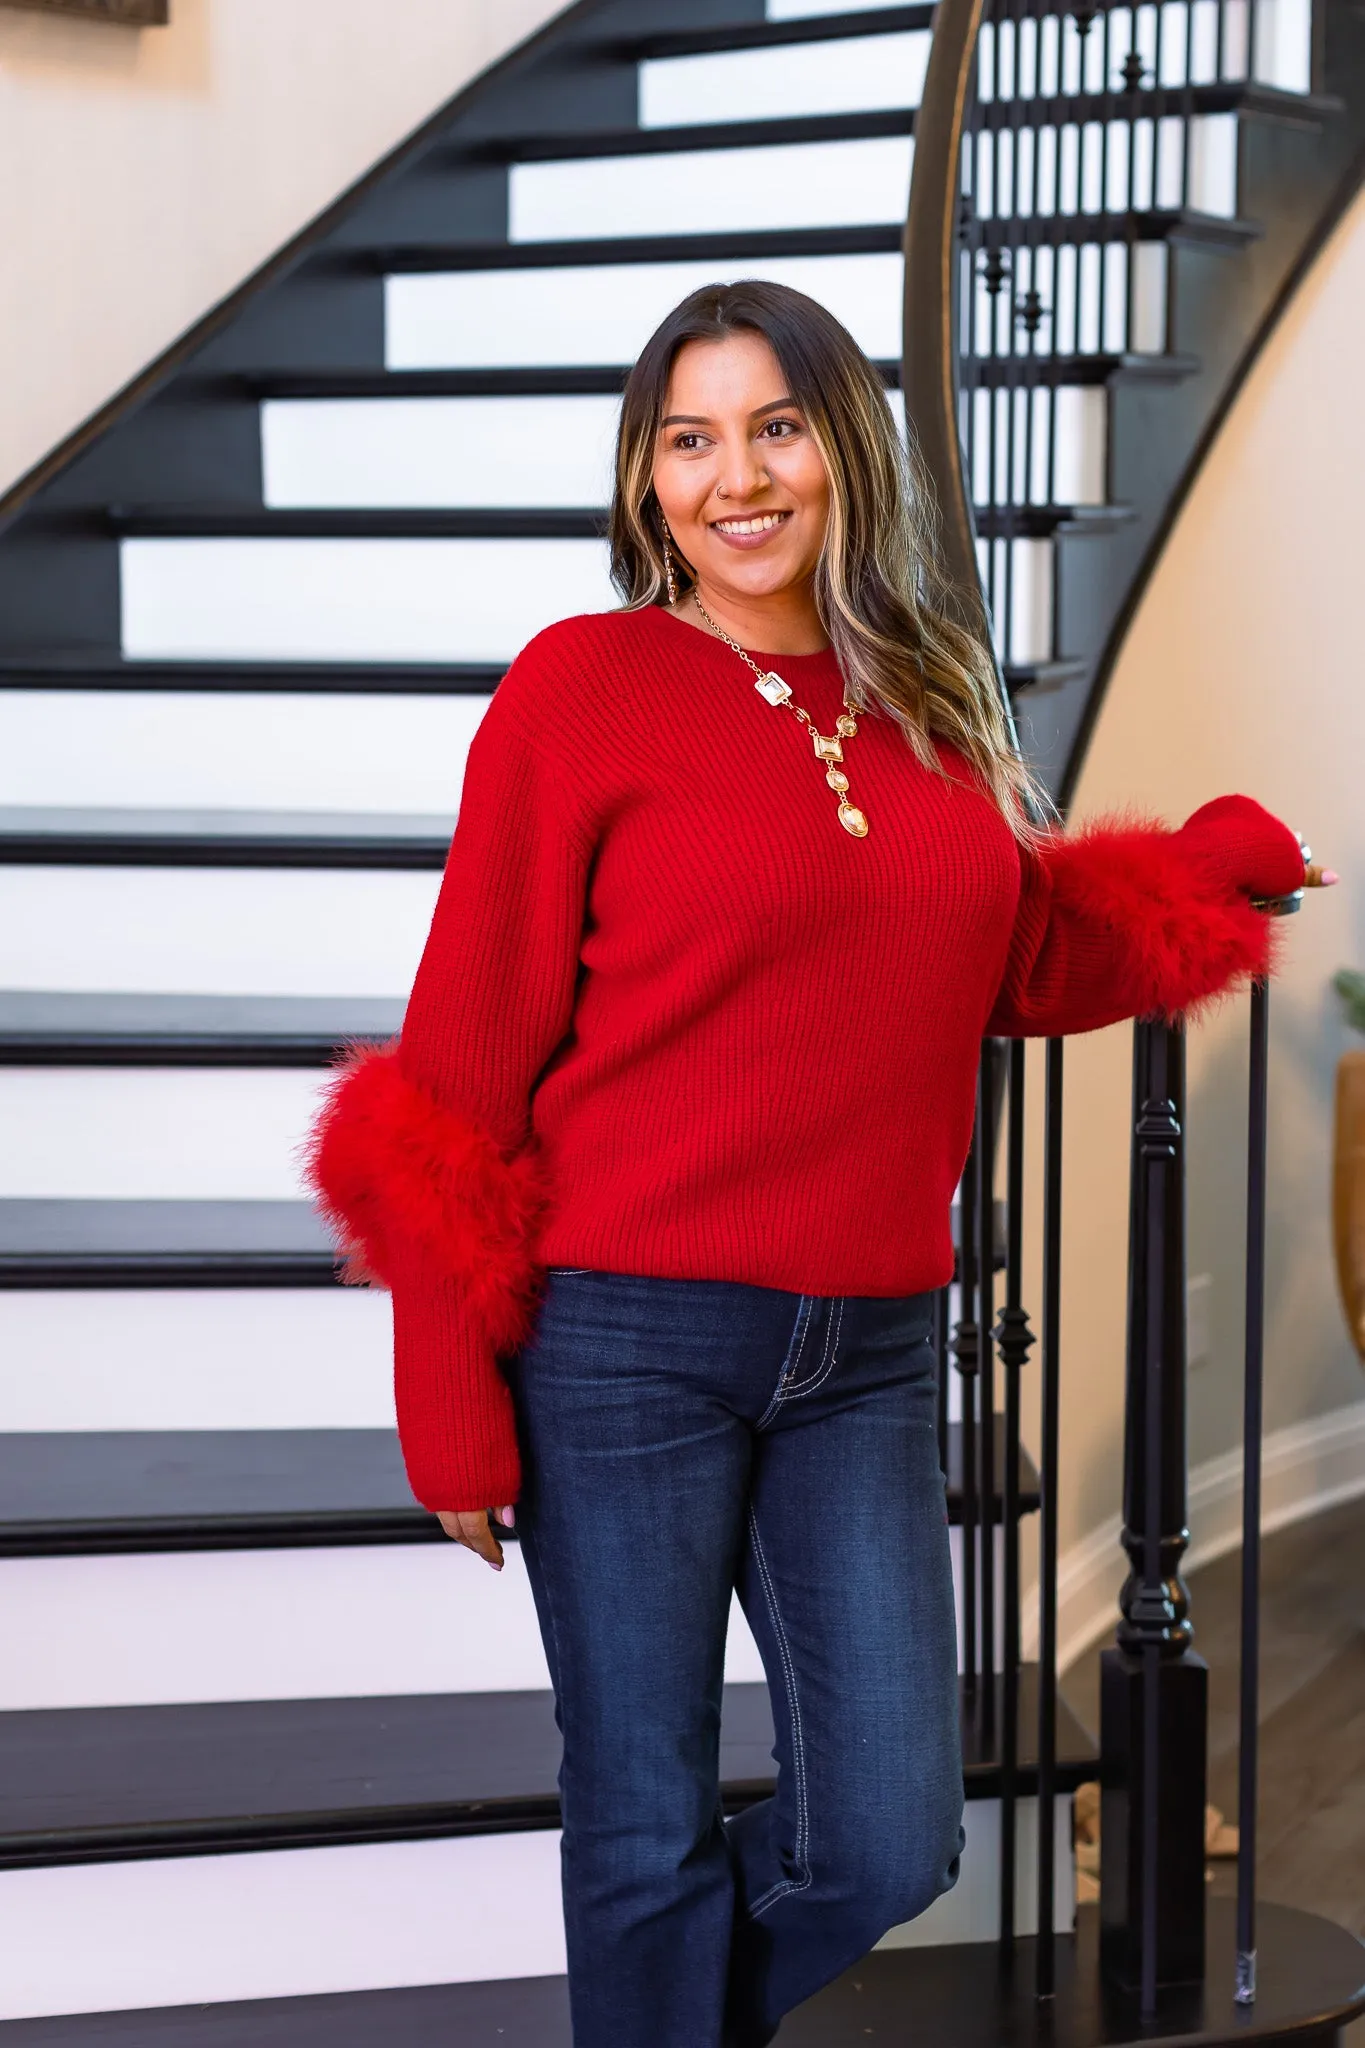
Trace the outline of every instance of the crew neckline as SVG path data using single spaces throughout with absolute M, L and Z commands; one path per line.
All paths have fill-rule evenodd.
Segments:
M 754 660 L 782 674 L 784 668 L 799 668 L 804 665 L 813 673 L 820 667 L 838 669 L 837 657 L 832 646 L 807 654 L 786 654 L 746 645 L 745 652 Z M 652 605 L 644 608 L 655 615 L 664 626 L 671 630 L 691 636 L 716 653 L 735 659 L 733 650 L 723 641 L 702 627 L 693 626 L 675 617 L 663 606 Z

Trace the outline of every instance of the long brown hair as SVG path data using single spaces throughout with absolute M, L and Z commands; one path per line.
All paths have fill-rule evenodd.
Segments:
M 880 376 L 844 326 L 816 300 L 776 282 L 748 280 L 694 290 L 661 324 L 642 350 L 626 384 L 618 433 L 610 529 L 612 578 L 628 609 L 659 603 L 665 597 L 662 515 L 652 482 L 657 437 L 675 357 L 689 341 L 716 341 L 740 330 L 759 334 L 769 343 L 823 460 L 831 488 L 828 528 L 815 576 L 815 601 L 853 702 L 880 704 L 899 723 L 918 759 L 941 773 L 931 740 L 946 740 L 973 765 L 1018 837 L 1033 838 L 1036 819 L 1050 808 L 1018 752 L 989 649 L 956 618 L 937 561 L 933 499 L 912 442 L 903 443 Z M 686 562 L 677 562 L 684 589 L 694 580 Z

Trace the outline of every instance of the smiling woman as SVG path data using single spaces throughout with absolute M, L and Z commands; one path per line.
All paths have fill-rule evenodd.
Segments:
M 665 320 L 645 347 L 627 383 L 619 429 L 612 531 L 613 577 L 630 607 L 655 604 L 666 594 L 674 615 L 694 625 L 793 656 L 832 647 L 847 686 L 846 712 L 879 708 L 895 721 L 923 767 L 941 773 L 940 741 L 957 750 L 980 775 L 1012 829 L 1027 841 L 1045 804 L 1016 748 L 988 650 L 957 622 L 935 563 L 931 502 L 911 446 L 901 440 L 879 375 L 844 327 L 820 303 L 786 286 L 752 280 L 695 291 Z
M 955 1884 L 963 1836 L 953 1588 L 937 1436 L 931 1303 L 955 1270 L 950 1211 L 970 1139 L 981 1035 L 1053 1034 L 1188 1004 L 1266 965 L 1271 925 L 1249 900 L 1298 888 L 1305 862 L 1293 834 L 1245 797 L 1208 804 L 1177 833 L 1127 824 L 1071 838 L 1032 827 L 989 652 L 953 620 L 933 573 L 925 507 L 874 368 L 826 309 L 782 285 L 708 286 L 667 317 L 630 376 L 622 409 L 611 536 L 622 609 L 561 620 L 533 638 L 500 682 L 473 741 L 442 890 L 398 1045 L 360 1052 L 338 1075 L 314 1139 L 314 1181 L 354 1261 L 393 1289 L 397 1418 L 411 1484 L 451 1537 L 501 1568 L 496 1521 L 517 1526 L 564 1730 L 562 1866 L 573 2042 L 588 2048 L 765 2048 L 787 2012 Z M 778 1791 L 723 1818 L 717 1732 L 732 1589 L 758 1641 L 773 1702 Z

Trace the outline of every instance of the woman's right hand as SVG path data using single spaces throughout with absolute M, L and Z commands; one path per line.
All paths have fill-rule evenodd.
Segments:
M 439 1511 L 438 1519 L 445 1534 L 456 1542 L 472 1550 L 498 1571 L 503 1568 L 503 1553 L 489 1520 L 490 1513 L 506 1526 L 511 1527 L 514 1521 L 514 1508 L 510 1505 L 494 1510 Z

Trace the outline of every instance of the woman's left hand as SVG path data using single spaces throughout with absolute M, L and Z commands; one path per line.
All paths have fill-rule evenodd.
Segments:
M 1331 870 L 1310 865 L 1298 835 L 1252 798 L 1230 794 L 1210 801 L 1198 809 L 1173 836 L 1191 861 L 1213 884 L 1263 901 L 1284 898 L 1305 887 L 1330 886 L 1340 878 Z

